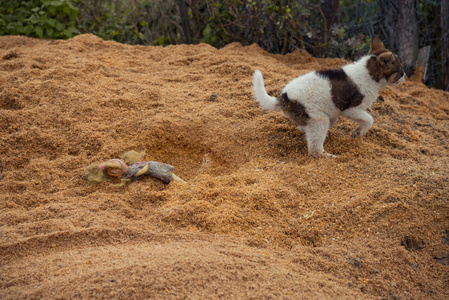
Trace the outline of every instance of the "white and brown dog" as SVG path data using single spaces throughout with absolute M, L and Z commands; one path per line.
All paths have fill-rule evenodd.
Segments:
M 355 138 L 366 134 L 373 124 L 373 118 L 366 111 L 376 99 L 380 90 L 388 85 L 396 85 L 405 78 L 401 60 L 397 55 L 386 49 L 380 39 L 374 37 L 369 54 L 354 63 L 348 64 L 339 69 L 330 70 L 314 71 L 296 78 L 286 85 L 279 97 L 269 96 L 266 92 L 263 77 L 260 71 L 256 70 L 253 77 L 253 88 L 256 100 L 262 108 L 269 110 L 280 110 L 294 122 L 305 134 L 307 140 L 309 153 L 315 156 L 335 156 L 324 151 L 323 145 L 329 129 L 335 124 L 340 116 L 346 117 L 358 123 L 358 127 L 353 131 L 351 136 Z

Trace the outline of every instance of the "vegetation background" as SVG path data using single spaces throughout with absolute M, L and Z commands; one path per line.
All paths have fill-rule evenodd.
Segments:
M 342 57 L 348 59 L 356 59 L 367 52 L 372 36 L 379 36 L 388 48 L 400 54 L 406 64 L 408 75 L 412 73 L 417 62 L 425 68 L 423 81 L 429 86 L 449 91 L 449 0 L 321 0 L 314 1 L 270 0 L 107 0 L 42 0 L 14 1 L 0 0 L 0 35 L 22 35 L 53 39 L 67 39 L 82 33 L 92 33 L 104 39 L 131 44 L 156 45 L 208 43 L 218 48 L 232 42 L 239 42 L 246 45 L 256 43 L 268 52 L 284 54 L 299 49 L 304 49 L 316 57 Z

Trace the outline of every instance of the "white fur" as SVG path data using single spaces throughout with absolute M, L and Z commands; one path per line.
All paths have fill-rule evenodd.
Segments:
M 267 110 L 275 110 L 277 101 L 276 97 L 269 96 L 266 92 L 264 85 L 264 80 L 262 74 L 259 70 L 256 70 L 253 77 L 253 89 L 255 98 L 258 104 L 263 108 Z
M 351 136 L 354 138 L 365 135 L 372 126 L 373 124 L 373 118 L 366 111 L 375 101 L 381 89 L 387 85 L 387 81 L 381 78 L 380 82 L 376 82 L 369 73 L 367 67 L 367 62 L 371 55 L 368 55 L 361 58 L 361 59 L 354 63 L 346 65 L 342 68 L 357 86 L 359 90 L 364 96 L 362 103 L 356 107 L 350 108 L 341 112 L 342 115 L 358 123 L 358 127 L 352 132 Z
M 325 152 L 323 145 L 329 129 L 335 124 L 340 116 L 346 117 L 358 123 L 358 127 L 352 132 L 352 137 L 363 136 L 370 129 L 373 124 L 373 119 L 366 111 L 373 103 L 376 99 L 380 89 L 387 85 L 387 81 L 383 79 L 379 82 L 374 81 L 367 70 L 367 62 L 371 55 L 366 55 L 356 62 L 344 66 L 343 69 L 357 86 L 359 90 L 364 96 L 362 103 L 358 106 L 342 111 L 335 106 L 332 100 L 330 81 L 320 76 L 314 71 L 296 78 L 286 85 L 282 93 L 286 93 L 291 100 L 299 102 L 305 107 L 306 111 L 310 118 L 305 126 L 298 126 L 306 135 L 309 153 L 315 156 L 321 155 L 326 156 L 335 156 Z M 260 71 L 256 69 L 253 79 L 253 88 L 256 100 L 260 106 L 268 110 L 277 110 L 277 98 L 268 95 L 265 90 L 263 77 Z

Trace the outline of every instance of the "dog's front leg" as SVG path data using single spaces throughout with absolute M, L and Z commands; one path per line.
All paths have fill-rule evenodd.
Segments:
M 359 124 L 357 128 L 352 132 L 351 137 L 354 138 L 365 135 L 367 131 L 371 128 L 373 124 L 373 120 L 372 116 L 365 111 L 357 109 L 349 109 L 343 113 L 343 115 L 356 122 Z

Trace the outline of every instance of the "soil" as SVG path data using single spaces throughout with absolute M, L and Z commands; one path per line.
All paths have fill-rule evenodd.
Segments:
M 290 80 L 311 70 L 339 67 L 347 62 L 341 59 L 317 59 L 305 52 L 296 51 L 285 56 L 268 54 L 256 45 L 246 46 L 234 43 L 219 50 L 208 45 L 134 46 L 105 41 L 87 33 L 65 41 L 40 40 L 18 36 L 0 36 L 0 299 L 44 298 L 259 299 L 449 299 L 449 154 L 449 93 L 429 88 L 422 84 L 419 74 L 396 87 L 384 89 L 370 110 L 375 122 L 372 128 L 363 138 L 351 139 L 350 135 L 356 124 L 342 118 L 330 131 L 324 148 L 339 157 L 315 159 L 308 154 L 303 134 L 279 112 L 264 112 L 253 100 L 251 89 L 252 74 L 256 68 L 262 71 L 268 93 L 276 96 Z M 146 159 L 174 165 L 176 174 L 187 182 L 165 184 L 149 176 L 119 188 L 108 183 L 88 184 L 83 175 L 87 166 L 120 157 L 129 150 L 146 151 Z

